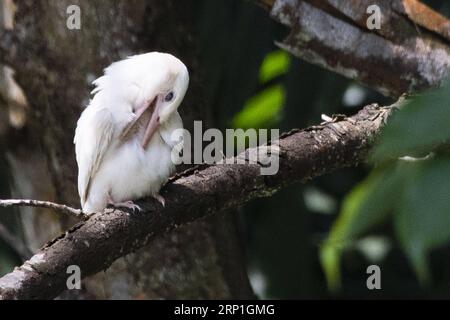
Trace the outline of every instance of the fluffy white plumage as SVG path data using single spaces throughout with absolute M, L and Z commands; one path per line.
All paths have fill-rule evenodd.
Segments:
M 189 78 L 187 69 L 181 61 L 170 54 L 153 52 L 145 54 L 136 55 L 112 64 L 106 69 L 103 76 L 94 81 L 96 88 L 92 91 L 95 95 L 78 120 L 74 141 L 77 161 L 79 170 L 78 177 L 78 189 L 83 211 L 90 213 L 101 211 L 110 203 L 132 206 L 131 200 L 150 195 L 162 200 L 158 193 L 162 185 L 174 171 L 174 166 L 171 160 L 171 151 L 176 142 L 171 140 L 171 135 L 174 130 L 182 127 L 182 121 L 177 109 L 183 99 L 188 86 Z

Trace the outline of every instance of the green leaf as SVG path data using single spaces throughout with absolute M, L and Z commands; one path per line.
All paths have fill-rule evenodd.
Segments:
M 400 208 L 395 215 L 394 222 L 396 233 L 405 251 L 409 257 L 412 263 L 420 281 L 424 284 L 429 283 L 430 274 L 426 257 L 429 250 L 445 244 L 450 241 L 450 159 L 445 158 L 428 161 L 422 161 L 415 165 L 417 168 L 416 173 L 409 176 L 408 188 L 405 189 L 402 196 Z
M 378 161 L 384 161 L 406 155 L 413 155 L 428 152 L 437 146 L 450 139 L 450 81 L 446 80 L 441 87 L 430 91 L 406 101 L 402 110 L 396 113 L 382 132 L 380 143 L 375 149 L 373 155 L 373 160 Z
M 447 79 L 441 87 L 410 99 L 393 118 L 382 133 L 379 146 L 373 151 L 373 159 L 382 164 L 364 181 L 353 190 L 344 201 L 341 213 L 333 227 L 327 240 L 321 249 L 321 260 L 330 288 L 336 290 L 340 284 L 339 264 L 342 252 L 351 242 L 377 224 L 386 219 L 389 214 L 393 212 L 394 225 L 397 237 L 415 270 L 421 283 L 427 284 L 430 277 L 427 256 L 430 250 L 450 242 L 450 156 L 449 152 L 450 132 L 450 83 Z M 434 156 L 425 160 L 414 159 L 395 161 L 391 160 L 407 155 L 413 156 L 429 154 L 433 151 Z
M 337 220 L 333 226 L 328 238 L 321 249 L 321 261 L 327 280 L 330 289 L 335 292 L 340 286 L 339 264 L 342 252 L 352 241 L 374 226 L 385 220 L 397 201 L 398 193 L 401 188 L 402 181 L 401 177 L 398 173 L 399 169 L 396 165 L 389 165 L 389 166 L 375 170 L 366 180 L 361 183 L 348 195 L 344 201 L 341 212 Z
M 320 261 L 325 274 L 329 290 L 335 292 L 339 290 L 341 283 L 340 257 L 342 248 L 336 246 L 334 245 L 326 244 L 320 248 Z
M 285 103 L 286 97 L 285 89 L 281 84 L 277 84 L 268 88 L 249 99 L 239 113 L 233 117 L 232 122 L 233 127 L 246 129 L 251 128 L 267 128 L 275 126 L 281 119 L 281 113 Z M 265 83 L 285 73 L 289 70 L 291 59 L 288 53 L 282 50 L 278 50 L 267 54 L 260 68 L 260 73 L 259 77 L 260 83 Z
M 280 120 L 282 109 L 285 103 L 286 95 L 285 88 L 281 85 L 275 85 L 265 90 L 248 100 L 248 101 L 240 112 L 232 120 L 233 127 L 246 129 L 251 128 L 259 128 L 270 127 L 276 124 Z
M 290 66 L 291 59 L 288 53 L 282 50 L 278 50 L 267 54 L 261 66 L 259 78 L 261 83 L 267 82 L 287 72 Z

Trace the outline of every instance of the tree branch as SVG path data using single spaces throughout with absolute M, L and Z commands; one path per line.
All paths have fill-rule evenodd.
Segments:
M 397 97 L 406 92 L 411 92 L 437 85 L 450 73 L 450 21 L 443 16 L 416 0 L 351 0 L 347 1 L 331 0 L 256 0 L 259 4 L 269 11 L 272 18 L 291 29 L 289 36 L 277 45 L 293 54 L 307 61 L 361 82 L 389 96 Z M 380 29 L 368 30 L 367 21 L 370 15 L 366 13 L 368 7 L 374 4 L 379 6 L 382 17 Z
M 55 203 L 48 201 L 35 200 L 27 199 L 0 199 L 0 207 L 16 207 L 20 206 L 48 208 L 53 209 L 59 212 L 73 216 L 77 218 L 86 218 L 87 216 L 82 210 L 73 208 L 65 205 Z
M 109 267 L 113 261 L 148 244 L 152 239 L 177 227 L 217 212 L 241 205 L 255 198 L 270 196 L 280 188 L 295 182 L 301 182 L 341 168 L 355 165 L 364 159 L 376 136 L 393 109 L 370 105 L 351 118 L 337 117 L 331 122 L 327 122 L 302 130 L 294 130 L 281 136 L 279 142 L 279 149 L 280 160 L 278 173 L 271 176 L 260 176 L 261 164 L 229 165 L 218 165 L 202 166 L 175 177 L 163 188 L 162 193 L 166 200 L 166 205 L 163 209 L 156 201 L 148 199 L 138 203 L 144 211 L 138 213 L 131 213 L 115 209 L 108 209 L 104 212 L 95 214 L 89 219 L 78 224 L 64 234 L 51 241 L 28 261 L 0 279 L 0 299 L 23 299 L 54 298 L 66 288 L 67 266 L 78 265 L 84 278 Z M 257 148 L 247 150 L 239 156 L 248 158 L 258 152 Z

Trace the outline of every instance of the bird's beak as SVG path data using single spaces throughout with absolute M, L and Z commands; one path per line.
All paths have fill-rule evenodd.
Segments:
M 150 120 L 145 131 L 142 143 L 142 147 L 145 149 L 158 128 L 159 128 L 160 124 L 160 109 L 162 104 L 156 96 L 154 103 L 154 109 L 151 116 Z

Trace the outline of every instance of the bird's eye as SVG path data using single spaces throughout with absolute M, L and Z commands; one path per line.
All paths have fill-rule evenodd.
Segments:
M 170 102 L 173 98 L 174 95 L 173 92 L 169 92 L 165 97 L 165 99 L 163 99 L 167 102 Z

